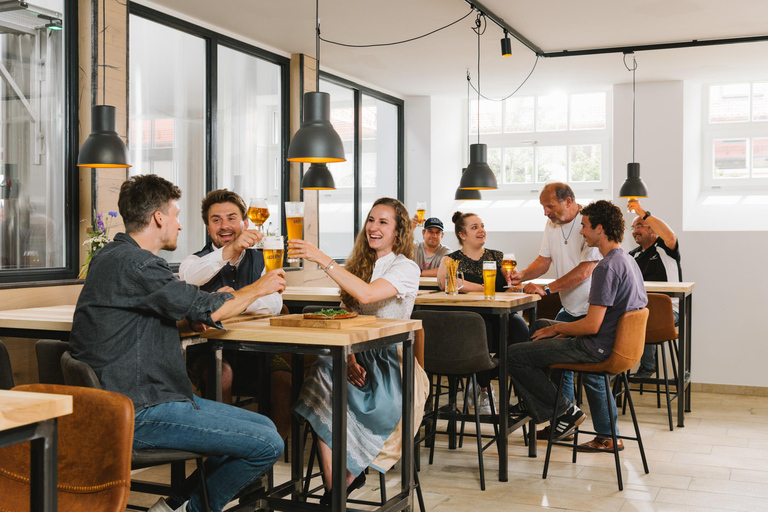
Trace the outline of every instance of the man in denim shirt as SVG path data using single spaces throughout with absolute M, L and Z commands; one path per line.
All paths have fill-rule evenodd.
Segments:
M 220 321 L 239 314 L 258 297 L 285 290 L 284 271 L 270 272 L 254 283 L 232 293 L 207 293 L 176 278 L 165 260 L 156 255 L 161 250 L 175 250 L 181 226 L 178 219 L 180 191 L 175 185 L 155 175 L 135 176 L 122 184 L 118 204 L 127 232 L 116 234 L 115 240 L 95 254 L 75 311 L 70 342 L 73 357 L 89 364 L 95 371 L 105 389 L 121 393 L 132 399 L 135 410 L 134 449 L 169 448 L 214 454 L 206 462 L 210 510 L 219 511 L 239 493 L 269 469 L 282 454 L 283 442 L 270 419 L 253 412 L 196 397 L 192 391 L 181 350 L 177 323 L 187 322 L 197 330 L 221 326 Z M 204 508 L 200 488 L 186 496 L 173 497 L 177 511 L 199 512 Z M 150 510 L 156 512 L 174 510 L 161 498 Z

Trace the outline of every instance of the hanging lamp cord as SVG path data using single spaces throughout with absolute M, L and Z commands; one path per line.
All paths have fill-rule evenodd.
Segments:
M 477 116 L 478 120 L 477 127 L 477 143 L 480 144 L 480 61 L 481 57 L 480 53 L 481 47 L 481 36 L 485 30 L 485 26 L 481 31 L 481 27 L 485 18 L 482 13 L 478 13 L 475 22 L 475 28 L 473 29 L 477 35 L 477 108 Z
M 102 88 L 102 94 L 103 96 L 102 105 L 106 105 L 106 44 L 105 39 L 106 23 L 106 17 L 105 0 L 102 0 L 102 31 L 101 35 L 102 41 L 102 79 L 103 83 Z
M 637 64 L 635 56 L 633 52 L 631 53 L 625 53 L 623 57 L 623 61 L 625 66 L 627 70 L 632 72 L 632 78 L 633 108 L 633 126 L 632 149 L 632 162 L 635 163 L 635 147 L 636 115 L 636 75 Z M 632 54 L 633 64 L 632 69 L 627 65 L 626 58 L 628 54 Z
M 320 88 L 320 29 L 319 6 L 319 0 L 316 0 L 316 92 L 319 92 Z

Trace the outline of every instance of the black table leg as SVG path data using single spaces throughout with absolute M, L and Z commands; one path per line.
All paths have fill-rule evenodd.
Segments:
M 30 511 L 35 512 L 55 512 L 57 508 L 57 419 L 53 418 L 39 423 L 35 429 L 36 438 L 31 440 L 30 493 Z
M 349 350 L 345 348 L 333 350 L 332 403 L 332 511 L 346 512 L 347 434 L 347 355 Z
M 683 294 L 679 298 L 680 302 L 679 335 L 678 366 L 677 399 L 678 427 L 684 427 L 684 413 L 686 405 L 686 376 L 688 344 L 687 345 L 688 333 L 688 298 Z
M 408 500 L 409 508 L 412 504 L 413 478 L 413 454 L 414 436 L 413 413 L 415 363 L 413 342 L 410 337 L 402 343 L 403 355 L 403 365 L 402 370 L 403 374 L 402 419 L 402 447 L 401 470 L 401 491 L 409 496 Z
M 297 416 L 293 413 L 291 424 L 291 474 L 294 485 L 292 496 L 294 500 L 300 497 L 306 499 L 302 495 L 303 460 L 304 454 L 304 438 L 301 431 L 301 425 Z M 292 375 L 291 404 L 297 403 L 303 381 L 304 356 L 301 354 L 292 354 Z
M 692 357 L 692 350 L 691 346 L 692 334 L 692 295 L 688 295 L 685 300 L 686 322 L 686 372 L 687 374 L 686 379 L 687 385 L 685 395 L 685 412 L 691 412 L 691 392 L 690 375 L 692 375 L 691 365 Z
M 499 349 L 499 364 L 498 368 L 499 372 L 499 437 L 498 441 L 499 463 L 499 481 L 505 482 L 508 481 L 508 436 L 509 414 L 508 392 L 507 345 L 507 334 L 509 322 L 509 312 L 505 311 L 498 315 L 499 321 Z

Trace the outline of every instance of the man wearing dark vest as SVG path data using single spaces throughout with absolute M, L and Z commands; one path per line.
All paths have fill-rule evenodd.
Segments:
M 638 247 L 628 253 L 635 258 L 641 270 L 644 281 L 682 282 L 681 257 L 679 249 L 679 242 L 675 233 L 664 221 L 645 210 L 639 201 L 633 199 L 628 202 L 628 210 L 634 211 L 637 215 L 632 224 L 632 235 Z M 649 377 L 656 372 L 656 365 L 655 361 L 656 345 L 647 346 L 641 359 L 640 366 L 634 376 L 643 378 Z M 675 323 L 677 326 L 679 313 L 679 299 L 672 299 Z
M 263 236 L 258 230 L 248 230 L 247 207 L 240 195 L 226 189 L 210 191 L 202 201 L 201 214 L 211 241 L 200 251 L 185 258 L 179 268 L 179 279 L 199 286 L 202 290 L 212 292 L 216 291 L 237 290 L 259 280 L 265 269 L 263 252 L 254 248 Z M 274 357 L 271 361 L 271 417 L 284 439 L 290 430 L 290 367 L 281 357 Z M 239 385 L 251 387 L 257 383 L 257 355 L 226 351 L 222 377 L 222 398 L 225 403 L 231 403 L 232 384 L 236 378 Z M 279 314 L 282 307 L 282 297 L 278 292 L 258 299 L 245 309 L 248 314 Z M 204 365 L 201 357 L 190 354 L 189 368 L 193 381 L 201 381 Z

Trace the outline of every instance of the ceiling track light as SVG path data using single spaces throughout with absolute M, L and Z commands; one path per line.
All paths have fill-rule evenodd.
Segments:
M 98 67 L 102 67 L 102 105 L 92 105 L 91 118 L 91 133 L 81 147 L 78 156 L 77 166 L 95 168 L 130 168 L 128 149 L 116 131 L 116 107 L 106 105 L 106 14 L 105 1 L 102 0 L 102 64 Z
M 505 28 L 504 32 L 504 36 L 501 40 L 501 53 L 503 57 L 510 57 L 512 53 L 511 48 L 511 40 L 508 35 L 508 32 Z
M 632 72 L 632 99 L 633 97 L 632 116 L 633 121 L 632 128 L 632 162 L 627 164 L 627 177 L 620 189 L 619 196 L 621 198 L 632 199 L 648 197 L 648 191 L 646 186 L 640 176 L 640 164 L 635 161 L 635 141 L 636 119 L 636 81 L 635 76 L 637 64 L 633 53 L 629 53 L 633 58 L 633 67 L 630 69 L 626 64 L 626 56 L 629 54 L 624 54 L 624 64 L 626 68 Z
M 480 45 L 481 29 L 480 31 L 482 13 L 479 13 L 476 19 L 475 28 L 478 37 L 477 44 L 477 64 L 478 68 L 477 85 L 477 114 L 478 120 L 477 129 L 478 143 L 470 145 L 469 150 L 470 162 L 461 178 L 459 188 L 470 190 L 486 190 L 498 188 L 496 178 L 492 170 L 487 163 L 487 146 L 484 144 L 480 144 Z M 470 80 L 469 73 L 466 80 Z
M 329 163 L 346 161 L 344 149 L 340 136 L 334 129 L 330 121 L 330 94 L 319 92 L 320 86 L 320 33 L 319 0 L 316 0 L 316 88 L 314 92 L 306 92 L 303 97 L 303 119 L 299 130 L 294 134 L 288 149 L 287 160 L 293 162 L 309 163 L 313 164 L 302 178 L 301 188 L 307 190 L 327 190 L 336 188 L 332 175 L 325 164 Z

